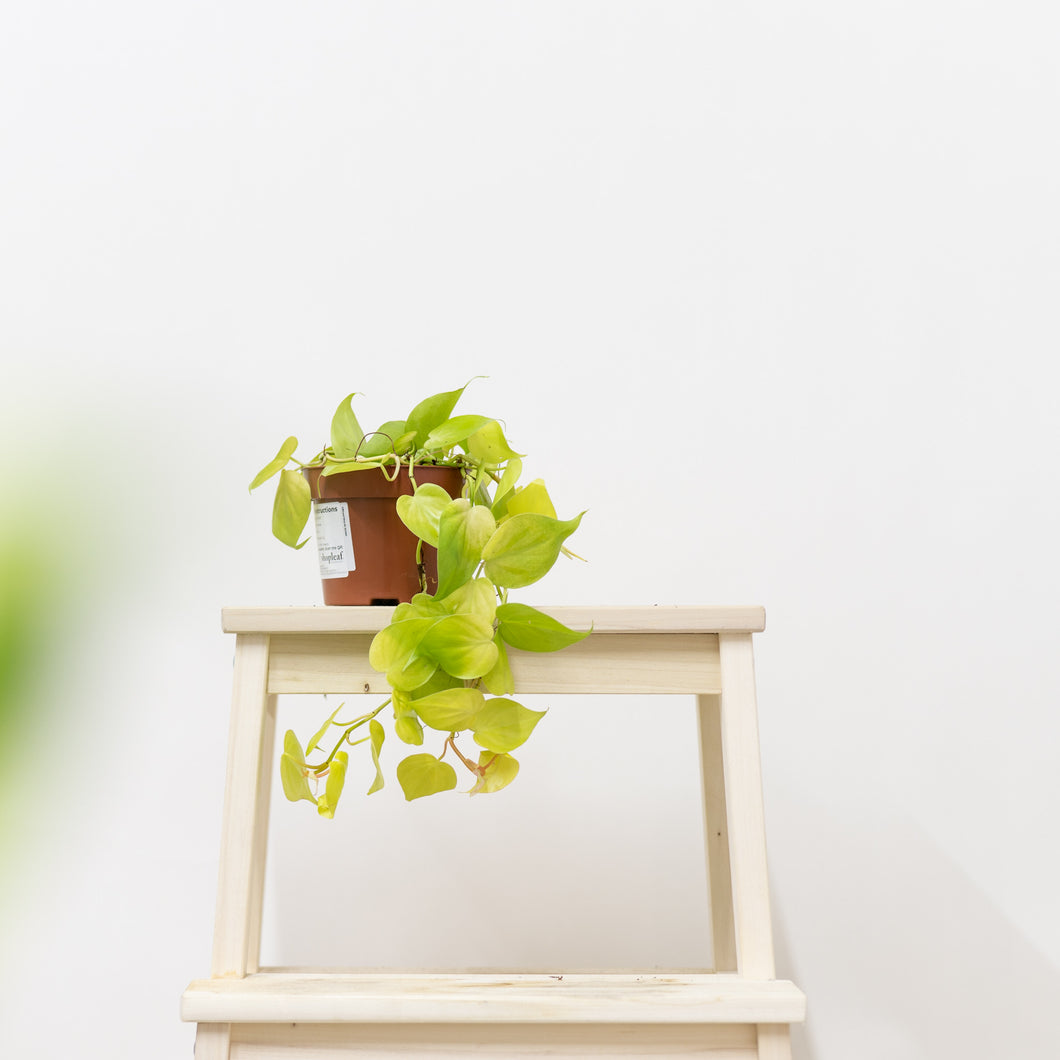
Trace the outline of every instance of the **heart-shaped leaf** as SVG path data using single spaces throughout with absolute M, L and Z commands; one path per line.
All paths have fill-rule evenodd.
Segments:
M 500 790 L 510 784 L 515 778 L 519 770 L 519 762 L 511 756 L 486 751 L 480 754 L 478 766 L 481 771 L 477 782 L 470 791 L 471 795 L 494 792 Z
M 445 508 L 453 501 L 443 487 L 432 483 L 425 483 L 418 486 L 412 496 L 400 496 L 396 502 L 396 509 L 399 516 L 411 532 L 433 547 L 438 548 L 439 539 L 439 519 Z
M 474 733 L 474 740 L 482 747 L 495 752 L 505 752 L 513 750 L 525 742 L 546 712 L 533 711 L 514 701 L 506 698 L 496 698 L 488 700 L 470 723 Z
M 332 713 L 316 733 L 315 733 L 306 746 L 305 753 L 309 754 L 317 747 L 339 710 L 345 705 L 341 703 Z
M 421 651 L 423 636 L 440 620 L 433 618 L 411 618 L 406 620 L 393 623 L 376 634 L 369 649 L 369 663 L 377 670 L 385 673 L 392 687 L 399 690 L 409 691 L 419 687 L 432 676 L 438 664 Z
M 318 813 L 327 818 L 332 819 L 344 786 L 348 764 L 348 753 L 341 751 L 336 753 L 330 764 L 326 785 L 325 792 L 318 800 Z
M 455 390 L 434 395 L 422 401 L 412 410 L 407 418 L 407 428 L 410 433 L 414 432 L 412 444 L 415 449 L 422 448 L 429 433 L 448 418 L 467 385 Z
M 308 521 L 312 504 L 309 484 L 299 472 L 285 469 L 281 471 L 273 507 L 272 528 L 274 536 L 283 543 L 295 549 L 301 549 L 309 539 L 298 540 Z
M 523 487 L 515 490 L 509 499 L 506 511 L 508 515 L 527 513 L 534 513 L 556 518 L 556 512 L 548 493 L 543 480 L 537 479 Z
M 408 801 L 455 788 L 457 781 L 456 773 L 452 766 L 426 753 L 408 756 L 398 764 L 396 771 L 398 781 Z
M 449 674 L 460 679 L 472 679 L 480 677 L 491 670 L 496 661 L 497 649 L 493 642 L 493 628 L 470 615 L 453 615 L 435 622 L 420 640 L 418 650 L 421 655 L 430 659 Z
M 444 732 L 457 732 L 474 726 L 476 717 L 483 707 L 485 700 L 483 694 L 476 688 L 459 687 L 441 691 L 412 701 L 412 706 L 425 724 L 431 728 Z
M 499 634 L 509 645 L 522 650 L 538 652 L 549 652 L 559 650 L 584 639 L 589 635 L 589 631 L 579 632 L 570 629 L 552 617 L 528 605 L 517 603 L 499 605 L 496 612 L 499 623 Z
M 402 420 L 385 421 L 376 431 L 365 435 L 359 447 L 359 456 L 364 459 L 371 459 L 396 451 L 395 444 L 406 432 L 406 423 Z
M 507 442 L 502 427 L 497 420 L 490 420 L 468 437 L 467 446 L 469 454 L 474 462 L 494 469 L 509 460 L 519 458 L 526 454 L 520 454 L 511 449 Z
M 287 438 L 281 446 L 276 456 L 255 476 L 248 489 L 252 491 L 273 476 L 278 471 L 285 467 L 297 447 L 297 437 L 292 436 Z
M 363 432 L 352 409 L 352 399 L 357 393 L 350 393 L 339 405 L 333 417 L 331 427 L 331 446 L 335 456 L 338 460 L 355 458 L 358 448 L 364 436 Z
M 564 540 L 576 530 L 584 513 L 570 520 L 562 521 L 534 513 L 522 513 L 511 517 L 501 524 L 482 550 L 482 558 L 485 563 L 484 572 L 495 584 L 507 588 L 516 588 L 528 585 L 543 577 L 552 567 L 557 559 Z
M 431 431 L 422 444 L 425 449 L 447 451 L 467 440 L 469 436 L 479 430 L 488 423 L 493 422 L 489 417 L 478 415 L 462 415 L 447 420 L 437 426 Z
M 505 645 L 498 632 L 494 638 L 494 643 L 498 650 L 497 660 L 492 669 L 482 677 L 482 683 L 491 694 L 498 696 L 508 695 L 514 691 L 514 682 Z
M 412 745 L 423 745 L 423 730 L 422 725 L 411 704 L 407 693 L 395 691 L 392 696 L 395 734 L 402 742 Z
M 292 802 L 304 799 L 313 803 L 317 802 L 311 792 L 307 778 L 305 761 L 302 749 L 293 731 L 287 730 L 284 741 L 284 751 L 281 755 L 280 762 L 281 781 L 286 798 Z
M 443 598 L 465 583 L 473 574 L 481 559 L 483 547 L 496 530 L 496 521 L 488 508 L 461 498 L 450 502 L 441 513 L 439 521 L 438 554 L 438 566 L 439 582 L 436 594 L 437 598 Z

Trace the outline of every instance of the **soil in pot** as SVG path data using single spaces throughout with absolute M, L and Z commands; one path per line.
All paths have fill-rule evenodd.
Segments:
M 422 589 L 420 569 L 416 560 L 417 539 L 402 523 L 395 508 L 397 497 L 414 493 L 407 467 L 402 467 L 393 483 L 381 471 L 375 469 L 322 476 L 320 467 L 307 467 L 303 471 L 311 490 L 324 600 L 325 605 L 392 605 L 408 601 Z M 461 494 L 462 476 L 457 468 L 420 466 L 415 471 L 416 484 L 436 483 L 456 499 Z M 428 593 L 437 588 L 437 553 L 433 546 L 423 545 L 423 569 Z

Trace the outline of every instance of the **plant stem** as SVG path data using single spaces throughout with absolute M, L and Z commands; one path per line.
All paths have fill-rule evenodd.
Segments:
M 370 713 L 363 716 L 348 725 L 332 751 L 323 762 L 312 766 L 307 764 L 307 768 L 318 775 L 329 767 L 335 755 L 339 751 L 351 732 L 375 718 L 391 701 L 390 696 L 380 706 Z

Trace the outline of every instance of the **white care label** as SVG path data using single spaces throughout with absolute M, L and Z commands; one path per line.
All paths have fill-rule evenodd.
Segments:
M 322 579 L 341 578 L 356 569 L 350 526 L 348 503 L 344 501 L 313 501 L 315 529 L 318 552 L 320 575 Z

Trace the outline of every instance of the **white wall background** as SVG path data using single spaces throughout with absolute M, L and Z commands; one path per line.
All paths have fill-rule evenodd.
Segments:
M 7 804 L 22 824 L 4 854 L 0 1053 L 16 1057 L 188 1057 L 194 1032 L 176 1018 L 179 992 L 208 969 L 231 656 L 217 613 L 224 603 L 318 603 L 313 549 L 291 556 L 268 536 L 269 500 L 244 486 L 288 432 L 318 448 L 337 400 L 361 390 L 366 421 L 403 415 L 418 398 L 479 375 L 464 408 L 501 416 L 565 514 L 590 509 L 574 543 L 585 557 L 522 596 L 530 603 L 764 603 L 770 619 L 756 656 L 780 973 L 807 990 L 811 1017 L 795 1041 L 800 1060 L 1056 1055 L 1060 966 L 1057 614 L 1057 297 L 1060 271 L 1058 14 L 1046 3 L 313 3 L 72 4 L 41 0 L 0 17 L 0 298 L 5 506 L 52 535 L 77 587 L 55 613 L 66 636 L 41 678 L 40 721 Z M 275 961 L 387 959 L 488 962 L 693 963 L 704 940 L 688 711 L 620 700 L 609 709 L 557 705 L 523 757 L 523 777 L 498 799 L 404 805 L 395 789 L 347 804 L 333 825 L 279 805 L 265 944 Z

